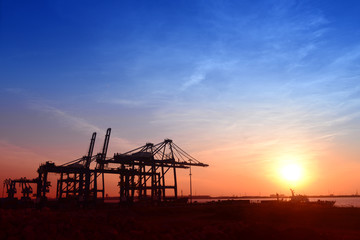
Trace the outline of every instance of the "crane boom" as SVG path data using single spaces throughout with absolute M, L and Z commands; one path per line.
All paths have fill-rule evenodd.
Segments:
M 105 160 L 106 158 L 108 148 L 110 137 L 111 132 L 111 128 L 108 128 L 106 134 L 103 147 L 102 154 L 101 158 L 103 158 L 100 160 Z
M 92 135 L 88 152 L 88 156 L 87 154 L 86 159 L 85 167 L 88 168 L 90 167 L 90 165 L 93 153 L 95 142 L 96 137 L 96 133 L 95 131 Z

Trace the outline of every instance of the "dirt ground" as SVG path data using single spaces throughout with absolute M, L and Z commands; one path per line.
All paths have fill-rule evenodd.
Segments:
M 296 239 L 360 239 L 360 208 L 344 208 L 303 205 L 279 204 L 245 204 L 234 201 L 219 203 L 197 204 L 183 206 L 142 206 L 120 207 L 115 205 L 81 209 L 76 208 L 42 209 L 0 209 L 0 239 L 147 239 Z

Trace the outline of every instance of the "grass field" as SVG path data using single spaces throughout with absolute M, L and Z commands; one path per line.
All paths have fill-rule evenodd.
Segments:
M 335 239 L 360 239 L 360 208 L 343 208 L 306 205 L 276 204 L 244 204 L 234 201 L 219 203 L 196 204 L 184 206 L 141 206 L 121 207 L 114 205 L 101 206 L 96 208 L 78 209 L 63 208 L 55 209 L 44 208 L 40 209 L 0 209 L 0 239 L 7 239 L 152 239 Z

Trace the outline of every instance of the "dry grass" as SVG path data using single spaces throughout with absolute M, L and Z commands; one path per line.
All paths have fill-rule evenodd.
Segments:
M 0 210 L 0 239 L 6 239 L 151 239 L 360 239 L 360 208 L 337 208 L 313 206 L 294 206 L 287 204 L 274 204 L 270 205 L 252 204 L 245 205 L 235 202 L 220 203 L 186 206 L 166 206 L 150 207 L 140 206 L 124 207 L 106 206 L 95 209 L 26 209 Z

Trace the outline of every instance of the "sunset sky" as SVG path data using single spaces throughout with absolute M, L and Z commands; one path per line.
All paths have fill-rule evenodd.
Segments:
M 117 152 L 124 152 L 149 142 L 157 143 L 168 137 L 201 162 L 209 164 L 208 168 L 193 168 L 193 193 L 213 195 L 266 195 L 277 193 L 290 194 L 289 187 L 302 194 L 355 194 L 360 187 L 360 3 L 356 1 L 302 1 L 280 0 L 273 1 L 199 0 L 168 1 L 164 0 L 78 1 L 49 0 L 45 1 L 3 0 L 0 5 L 0 179 L 22 177 L 35 178 L 38 165 L 48 160 L 61 164 L 83 156 L 87 151 L 92 132 L 99 133 L 95 149 L 99 153 L 107 127 L 112 127 L 108 157 Z M 189 194 L 189 170 L 179 170 L 179 193 Z M 282 171 L 293 164 L 300 169 L 300 177 L 295 182 L 285 177 Z M 110 178 L 107 184 L 107 193 L 117 195 L 117 178 Z

